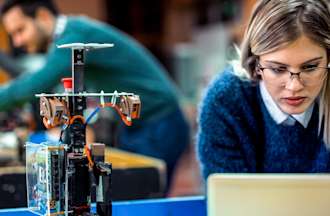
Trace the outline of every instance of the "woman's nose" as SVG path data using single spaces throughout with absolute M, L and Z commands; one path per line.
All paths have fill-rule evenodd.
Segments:
M 299 75 L 294 74 L 296 75 L 292 75 L 287 82 L 285 86 L 286 89 L 292 91 L 298 91 L 304 88 L 303 82 L 299 76 Z

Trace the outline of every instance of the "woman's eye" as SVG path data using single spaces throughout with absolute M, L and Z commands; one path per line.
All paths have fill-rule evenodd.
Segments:
M 288 72 L 287 71 L 287 69 L 285 68 L 269 68 L 271 69 L 273 73 L 280 74 Z
M 318 66 L 317 64 L 312 64 L 314 65 L 307 65 L 302 67 L 302 70 L 308 72 L 310 72 L 316 70 Z

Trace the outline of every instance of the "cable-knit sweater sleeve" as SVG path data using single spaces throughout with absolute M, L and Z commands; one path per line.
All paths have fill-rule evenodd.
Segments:
M 205 178 L 212 173 L 237 172 L 254 172 L 252 165 L 256 162 L 246 160 L 247 157 L 251 158 L 255 158 L 255 153 L 249 137 L 244 136 L 251 133 L 249 126 L 249 116 L 245 117 L 243 111 L 249 111 L 246 92 L 240 83 L 244 82 L 227 70 L 216 79 L 213 82 L 208 89 L 200 107 L 199 118 L 198 145 L 197 150 L 203 174 Z

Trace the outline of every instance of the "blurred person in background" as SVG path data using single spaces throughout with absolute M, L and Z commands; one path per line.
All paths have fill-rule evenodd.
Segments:
M 14 46 L 23 49 L 29 53 L 46 53 L 46 62 L 42 68 L 30 74 L 24 74 L 0 89 L 0 110 L 4 110 L 32 99 L 36 93 L 48 92 L 60 82 L 61 78 L 71 76 L 71 51 L 66 49 L 57 49 L 56 45 L 71 43 L 114 43 L 114 48 L 98 50 L 88 53 L 86 59 L 85 85 L 87 91 L 99 91 L 112 92 L 116 90 L 120 92 L 131 92 L 140 96 L 142 106 L 140 119 L 135 121 L 131 127 L 121 126 L 118 131 L 118 148 L 162 159 L 166 162 L 168 173 L 168 179 L 170 180 L 175 166 L 179 157 L 189 143 L 189 129 L 179 105 L 177 89 L 169 78 L 164 68 L 152 54 L 131 37 L 112 26 L 82 16 L 65 16 L 60 14 L 51 0 L 5 0 L 1 6 L 1 16 L 4 27 L 11 37 Z
M 330 81 L 329 77 L 330 31 L 330 12 L 328 2 L 324 0 L 259 0 L 252 14 L 243 41 L 241 49 L 241 65 L 233 64 L 217 77 L 209 87 L 202 103 L 199 115 L 198 154 L 205 180 L 212 173 L 303 173 L 330 172 Z

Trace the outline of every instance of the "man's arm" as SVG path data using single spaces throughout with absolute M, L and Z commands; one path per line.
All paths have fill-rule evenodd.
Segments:
M 5 53 L 1 51 L 0 52 L 0 67 L 6 71 L 10 76 L 16 78 L 20 73 L 20 68 L 16 65 L 14 60 Z
M 24 74 L 11 82 L 0 89 L 0 111 L 6 110 L 23 103 L 33 99 L 36 96 L 34 95 L 39 93 L 48 92 L 55 86 L 60 83 L 60 79 L 71 74 L 71 51 L 63 49 L 57 49 L 56 47 L 52 47 L 47 55 L 45 65 L 39 70 L 28 74 Z

